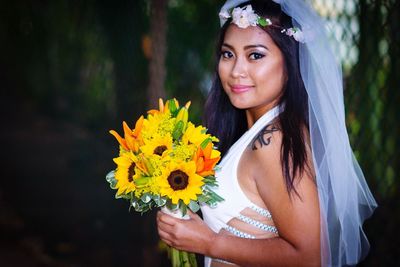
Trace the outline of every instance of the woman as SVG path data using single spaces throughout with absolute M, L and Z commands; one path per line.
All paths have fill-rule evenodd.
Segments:
M 220 13 L 222 27 L 218 49 L 218 60 L 216 77 L 206 104 L 207 128 L 221 139 L 219 148 L 224 155 L 217 175 L 219 186 L 217 192 L 226 200 L 215 208 L 202 207 L 204 221 L 194 213 L 187 222 L 158 212 L 158 229 L 160 237 L 168 244 L 180 249 L 200 253 L 206 256 L 206 266 L 315 266 L 333 266 L 354 265 L 366 255 L 368 244 L 361 227 L 364 219 L 370 216 L 376 205 L 357 163 L 353 157 L 345 129 L 341 74 L 327 43 L 322 22 L 301 0 L 273 1 L 226 1 Z

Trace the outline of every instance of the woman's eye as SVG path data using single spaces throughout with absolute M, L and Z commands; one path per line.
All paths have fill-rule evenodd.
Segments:
M 262 58 L 266 55 L 264 55 L 260 53 L 251 53 L 250 55 L 250 59 L 255 60 L 257 60 Z
M 222 51 L 221 54 L 222 57 L 225 58 L 229 58 L 233 57 L 233 54 L 231 52 L 227 51 Z

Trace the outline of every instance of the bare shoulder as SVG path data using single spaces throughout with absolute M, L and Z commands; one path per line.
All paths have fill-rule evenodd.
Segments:
M 282 137 L 283 139 L 282 133 L 278 125 L 274 124 L 268 124 L 255 136 L 251 143 L 251 152 L 254 166 L 258 169 L 255 179 L 258 180 L 261 178 L 264 180 L 269 178 L 267 177 L 272 177 L 270 174 L 274 173 L 277 170 L 281 170 L 281 155 Z M 272 176 L 276 178 L 276 175 Z
M 282 145 L 284 138 L 283 134 L 278 123 L 266 125 L 253 139 L 251 143 L 250 148 L 254 166 L 257 168 L 260 178 L 264 179 L 277 179 L 283 177 L 282 169 Z M 312 157 L 307 128 L 303 128 L 304 144 L 306 152 L 304 166 L 305 172 L 297 178 L 308 176 L 308 177 L 313 179 L 314 173 L 312 163 Z M 274 175 L 267 175 L 272 174 Z
M 253 172 L 253 178 L 256 184 L 258 192 L 263 199 L 268 202 L 280 202 L 284 199 L 289 200 L 291 199 L 287 191 L 287 182 L 284 172 L 284 168 L 282 160 L 282 144 L 284 136 L 278 124 L 272 124 L 266 126 L 256 135 L 251 144 L 251 157 L 253 161 L 252 163 L 256 171 Z M 311 158 L 312 158 L 307 140 L 305 140 L 306 154 L 306 162 L 304 162 L 304 170 L 297 173 L 296 177 L 292 177 L 293 181 L 293 187 L 300 198 L 311 191 L 315 191 L 315 187 L 313 175 Z
M 274 218 L 274 222 L 279 232 L 280 237 L 297 247 L 312 248 L 312 251 L 319 251 L 319 208 L 317 188 L 311 177 L 313 175 L 309 172 L 304 172 L 293 177 L 294 182 L 293 186 L 295 190 L 288 191 L 282 165 L 282 150 L 283 134 L 278 126 L 268 125 L 254 138 L 252 146 L 252 155 L 253 163 L 257 170 L 254 175 L 254 178 L 258 192 Z M 307 157 L 311 158 L 309 150 L 307 148 Z M 308 146 L 307 139 L 304 145 Z
M 260 131 L 257 134 L 254 138 L 251 143 L 251 149 L 255 151 L 270 146 L 272 141 L 275 143 L 281 140 L 276 140 L 276 138 L 281 138 L 281 132 L 279 126 L 276 124 L 268 124 Z

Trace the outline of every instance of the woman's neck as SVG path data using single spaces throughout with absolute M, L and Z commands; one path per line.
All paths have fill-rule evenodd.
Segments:
M 245 110 L 248 128 L 249 129 L 252 127 L 259 118 L 268 112 L 276 106 L 277 106 L 277 103 L 274 103 L 270 105 L 265 105 L 261 107 L 256 107 L 250 108 Z

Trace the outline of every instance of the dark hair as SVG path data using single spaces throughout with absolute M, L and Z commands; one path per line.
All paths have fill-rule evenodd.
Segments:
M 299 43 L 292 38 L 280 32 L 281 30 L 293 27 L 291 18 L 281 11 L 280 5 L 268 0 L 254 0 L 241 4 L 240 6 L 251 4 L 254 10 L 257 15 L 271 19 L 273 25 L 260 28 L 268 33 L 283 54 L 285 65 L 284 67 L 287 79 L 279 103 L 283 108 L 278 118 L 279 129 L 282 131 L 282 141 L 281 154 L 282 170 L 284 175 L 288 194 L 294 189 L 294 180 L 297 174 L 301 174 L 307 166 L 306 138 L 305 133 L 308 129 L 308 98 L 300 72 L 298 49 Z M 220 52 L 226 31 L 230 24 L 231 20 L 228 20 L 221 29 L 217 45 L 217 60 L 214 81 L 205 105 L 205 124 L 211 134 L 215 135 L 220 139 L 219 148 L 223 155 L 227 152 L 230 147 L 247 129 L 247 123 L 244 110 L 237 109 L 231 103 L 222 86 L 218 72 L 218 64 L 220 56 Z

